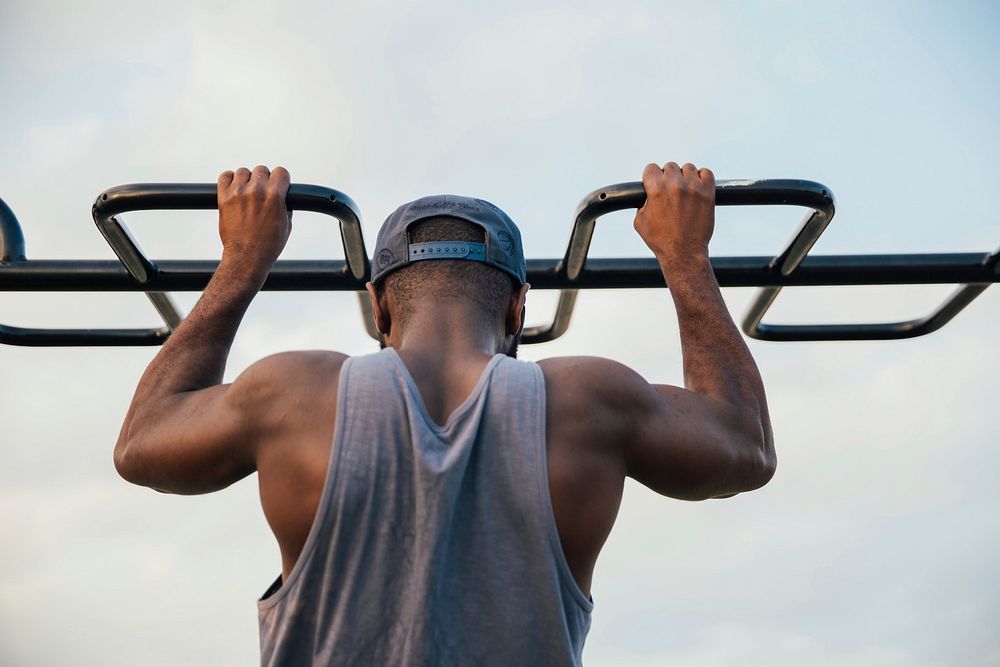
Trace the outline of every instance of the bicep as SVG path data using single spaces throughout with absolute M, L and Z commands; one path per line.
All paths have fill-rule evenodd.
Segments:
M 746 490 L 754 465 L 746 434 L 754 429 L 751 419 L 737 408 L 723 401 L 675 386 L 651 384 L 630 368 L 608 359 L 583 357 L 546 360 L 547 373 L 562 378 L 560 383 L 566 394 L 573 397 L 573 410 L 579 420 L 586 422 L 597 438 L 608 442 L 622 462 L 626 475 L 662 495 L 683 499 L 698 500 Z
M 246 410 L 240 395 L 244 388 L 237 383 L 230 385 L 218 385 L 195 391 L 181 393 L 158 399 L 154 404 L 143 406 L 136 412 L 127 433 L 123 434 L 124 446 L 116 455 L 116 464 L 120 473 L 128 481 L 165 492 L 185 494 L 206 493 L 224 488 L 256 471 L 252 413 Z
M 301 420 L 288 418 L 291 413 L 300 416 L 311 412 L 310 402 L 319 396 L 323 378 L 336 373 L 344 357 L 335 353 L 317 352 L 289 352 L 270 356 L 253 364 L 232 383 L 167 396 L 137 407 L 121 436 L 115 459 L 120 474 L 131 482 L 167 492 L 186 494 L 206 493 L 224 488 L 255 472 L 261 444 L 290 437 Z
M 627 445 L 626 456 L 628 475 L 660 494 L 682 499 L 697 500 L 734 494 L 752 487 L 748 482 L 756 473 L 755 454 L 745 433 L 754 429 L 748 416 L 734 406 L 715 398 L 670 385 L 650 385 L 645 388 L 635 388 L 644 395 L 640 402 L 645 411 Z
M 185 494 L 206 493 L 224 488 L 256 471 L 259 457 L 270 447 L 298 438 L 310 423 L 308 418 L 326 404 L 326 394 L 335 384 L 346 355 L 325 351 L 281 352 L 253 364 L 232 383 L 171 395 L 137 407 L 121 436 L 115 458 L 120 474 L 131 482 L 166 492 Z

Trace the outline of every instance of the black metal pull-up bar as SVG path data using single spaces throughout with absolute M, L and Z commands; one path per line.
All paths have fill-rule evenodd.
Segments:
M 992 283 L 1000 282 L 1000 250 L 993 253 L 964 253 L 809 256 L 809 251 L 835 216 L 835 202 L 831 190 L 813 181 L 783 180 L 718 181 L 715 200 L 719 206 L 783 205 L 807 208 L 801 225 L 783 251 L 776 256 L 714 257 L 710 260 L 720 285 L 761 287 L 742 322 L 744 333 L 755 338 L 779 341 L 893 339 L 923 335 L 942 327 Z M 183 319 L 167 292 L 204 290 L 219 262 L 207 260 L 148 260 L 118 216 L 131 211 L 216 209 L 217 205 L 215 184 L 135 184 L 112 188 L 99 195 L 92 210 L 94 220 L 119 260 L 26 260 L 23 231 L 12 211 L 0 199 L 0 291 L 144 291 L 162 318 L 164 327 L 141 329 L 35 329 L 0 325 L 0 343 L 35 346 L 160 345 Z M 528 259 L 528 279 L 535 288 L 561 290 L 554 318 L 548 325 L 525 328 L 521 342 L 528 344 L 555 340 L 568 329 L 579 289 L 664 287 L 664 279 L 655 258 L 587 258 L 597 219 L 611 212 L 641 207 L 646 199 L 640 182 L 613 185 L 593 191 L 578 205 L 566 253 L 562 259 Z M 943 304 L 926 317 L 911 321 L 868 324 L 770 325 L 761 321 L 784 286 L 947 284 L 961 285 Z M 364 286 L 370 275 L 370 263 L 365 249 L 358 208 L 348 195 L 323 186 L 292 184 L 286 201 L 290 209 L 318 212 L 338 219 L 346 260 L 281 260 L 275 264 L 262 289 L 267 290 L 302 291 L 326 290 L 357 292 L 366 331 L 378 339 Z

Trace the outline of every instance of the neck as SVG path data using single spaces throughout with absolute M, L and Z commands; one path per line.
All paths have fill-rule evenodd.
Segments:
M 385 343 L 396 350 L 431 358 L 468 359 L 490 357 L 499 352 L 504 352 L 507 342 L 502 327 L 483 322 L 481 312 L 472 305 L 463 303 L 431 303 L 424 307 L 418 304 L 406 320 L 395 324 Z

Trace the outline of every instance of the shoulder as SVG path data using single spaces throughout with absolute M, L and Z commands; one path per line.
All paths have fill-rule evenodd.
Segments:
M 589 439 L 618 446 L 631 439 L 637 427 L 649 413 L 656 409 L 657 396 L 651 385 L 632 369 L 618 362 L 600 357 L 575 356 L 550 358 L 538 362 L 545 378 L 547 409 L 553 427 L 560 431 L 586 433 Z
M 294 378 L 305 379 L 328 377 L 331 372 L 338 372 L 349 356 L 338 352 L 319 350 L 290 351 L 274 354 L 263 358 L 251 365 L 239 378 L 259 382 Z
M 580 400 L 592 399 L 597 400 L 609 400 L 615 402 L 634 400 L 636 394 L 643 394 L 651 391 L 651 386 L 636 371 L 621 363 L 607 358 L 588 356 L 566 356 L 546 359 L 537 362 L 545 377 L 546 385 L 550 390 Z
M 251 413 L 256 419 L 266 421 L 281 420 L 293 405 L 306 410 L 313 403 L 324 403 L 335 400 L 340 371 L 348 356 L 337 352 L 317 350 L 282 352 L 265 357 L 254 363 L 236 378 L 231 387 L 231 398 L 245 412 Z

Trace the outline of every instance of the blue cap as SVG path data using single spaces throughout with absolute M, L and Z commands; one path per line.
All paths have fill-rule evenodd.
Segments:
M 526 265 L 520 233 L 513 221 L 499 208 L 485 200 L 453 195 L 436 195 L 422 198 L 400 206 L 387 219 L 379 231 L 374 251 L 371 280 L 376 282 L 390 273 L 416 261 L 442 259 L 479 261 L 503 270 L 515 278 L 523 285 L 526 281 Z M 436 217 L 451 217 L 465 220 L 481 227 L 485 231 L 484 243 L 464 241 L 440 241 L 421 243 L 410 243 L 408 233 L 409 226 L 421 220 Z

